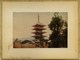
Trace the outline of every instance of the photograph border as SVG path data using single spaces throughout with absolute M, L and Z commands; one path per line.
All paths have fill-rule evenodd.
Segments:
M 28 2 L 32 2 L 33 1 L 37 2 L 37 1 L 41 1 L 42 3 L 43 1 L 53 1 L 54 2 L 54 1 L 77 1 L 78 2 L 78 16 L 79 18 L 78 18 L 78 59 L 75 59 L 78 60 L 80 58 L 80 48 L 79 47 L 80 46 L 80 40 L 79 39 L 80 39 L 80 33 L 79 30 L 80 30 L 79 24 L 80 24 L 80 21 L 79 20 L 80 18 L 79 16 L 80 16 L 80 11 L 79 10 L 80 10 L 80 4 L 79 3 L 80 3 L 80 1 L 79 0 L 0 0 L 1 2 L 0 2 L 1 4 L 0 4 L 0 9 L 1 9 L 0 11 L 0 14 L 1 16 L 0 16 L 0 34 L 1 36 L 0 36 L 0 46 L 1 48 L 0 48 L 0 56 L 2 58 L 2 51 L 3 49 L 2 49 L 2 3 L 3 1 L 14 2 L 15 1 L 15 2 L 27 2 L 28 1 Z M 66 60 L 74 60 L 74 59 L 66 59 Z M 63 59 L 59 59 L 59 60 L 63 60 Z M 16 59 L 16 60 L 19 60 L 19 59 Z M 4 59 L 1 59 L 4 60 Z M 6 60 L 6 59 L 5 59 Z M 12 59 L 11 59 L 12 60 Z M 24 60 L 24 59 L 23 59 Z M 55 60 L 55 59 L 54 59 Z M 58 59 L 57 59 L 58 60 Z

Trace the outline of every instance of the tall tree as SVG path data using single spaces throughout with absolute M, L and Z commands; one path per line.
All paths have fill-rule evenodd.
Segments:
M 67 43 L 66 44 L 67 40 L 67 28 L 63 29 L 63 24 L 66 28 L 67 27 L 67 23 L 66 23 L 62 20 L 61 15 L 60 17 L 56 11 L 54 14 L 54 17 L 52 17 L 52 21 L 50 22 L 49 27 L 52 32 L 50 35 L 49 40 L 51 40 L 52 44 L 51 47 L 56 47 L 54 48 L 61 47 L 66 47 Z

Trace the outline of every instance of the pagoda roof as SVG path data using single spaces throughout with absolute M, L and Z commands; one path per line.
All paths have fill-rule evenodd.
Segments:
M 31 33 L 36 34 L 42 34 L 47 32 L 36 31 Z
M 32 26 L 35 27 L 43 27 L 47 25 L 40 24 L 36 24 Z
M 36 37 L 34 36 L 39 37 L 40 37 L 40 35 L 36 35 L 31 37 Z M 41 35 L 43 37 L 47 37 L 45 35 Z
M 37 36 L 31 36 L 36 38 L 47 37 L 45 36 L 41 36 L 35 35 Z
M 36 28 L 31 29 L 34 30 L 45 30 L 46 28 L 34 27 Z

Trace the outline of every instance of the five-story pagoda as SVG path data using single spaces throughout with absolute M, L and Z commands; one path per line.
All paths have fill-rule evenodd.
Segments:
M 31 33 L 35 34 L 34 35 L 33 37 L 34 37 L 36 41 L 34 42 L 38 43 L 39 46 L 37 47 L 41 47 L 39 48 L 44 47 L 44 43 L 45 41 L 44 37 L 47 37 L 42 34 L 47 33 L 42 31 L 46 29 L 45 27 L 44 29 L 45 25 L 41 24 L 39 20 L 39 13 L 38 16 L 38 21 L 34 26 L 33 24 L 33 29 L 31 29 L 35 31 Z

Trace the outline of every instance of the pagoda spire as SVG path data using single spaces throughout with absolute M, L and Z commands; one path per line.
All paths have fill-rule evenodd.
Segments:
M 38 23 L 40 23 L 39 18 L 39 12 L 38 15 Z

